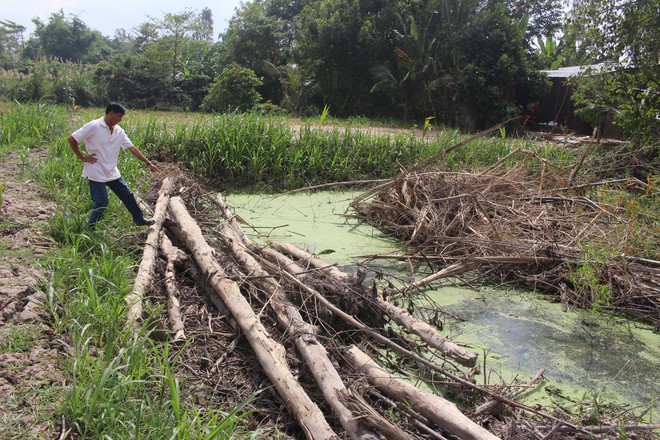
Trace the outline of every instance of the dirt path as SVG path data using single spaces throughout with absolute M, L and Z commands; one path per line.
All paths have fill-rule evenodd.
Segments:
M 58 351 L 55 344 L 52 330 L 42 322 L 43 313 L 39 308 L 43 296 L 37 289 L 40 279 L 47 277 L 44 269 L 37 267 L 36 261 L 50 245 L 44 235 L 45 221 L 53 209 L 53 204 L 42 195 L 37 184 L 30 180 L 29 166 L 34 166 L 40 153 L 32 151 L 30 163 L 24 163 L 16 152 L 0 158 L 0 185 L 4 184 L 3 201 L 0 207 L 0 415 L 0 439 L 35 438 L 41 436 L 45 438 L 59 438 L 59 429 L 43 420 L 52 419 L 44 413 L 51 413 L 59 402 L 55 388 L 61 386 L 64 380 L 60 370 Z

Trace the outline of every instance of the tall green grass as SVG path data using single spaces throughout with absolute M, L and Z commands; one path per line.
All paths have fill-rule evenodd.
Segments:
M 28 148 L 45 146 L 50 140 L 56 138 L 66 130 L 65 110 L 60 107 L 44 104 L 35 105 L 23 104 L 11 105 L 9 110 L 0 110 L 0 157 L 10 151 L 24 151 Z
M 58 205 L 45 227 L 58 246 L 39 262 L 48 269 L 49 276 L 41 285 L 47 322 L 56 334 L 65 355 L 62 360 L 68 379 L 64 386 L 52 388 L 50 402 L 61 402 L 54 415 L 49 408 L 37 415 L 41 424 L 49 421 L 54 426 L 60 426 L 60 416 L 64 417 L 68 435 L 77 438 L 165 438 L 188 439 L 232 438 L 245 436 L 242 419 L 247 413 L 243 405 L 233 409 L 201 408 L 185 397 L 175 373 L 178 357 L 172 354 L 167 344 L 153 342 L 146 327 L 136 337 L 127 330 L 125 296 L 131 291 L 141 246 L 130 216 L 113 196 L 101 226 L 93 233 L 85 229 L 91 203 L 87 181 L 80 177 L 82 165 L 70 150 L 66 138 L 81 122 L 101 115 L 103 111 L 69 112 L 64 108 L 42 105 L 12 105 L 0 115 L 0 152 L 25 152 L 36 146 L 43 148 L 46 156 L 39 164 L 32 155 L 26 156 L 27 170 Z M 120 166 L 129 185 L 139 193 L 148 187 L 147 171 L 131 154 L 122 154 Z M 3 349 L 17 349 L 29 342 L 23 334 L 16 331 Z M 14 431 L 16 426 L 12 420 L 0 420 L 0 437 Z
M 387 178 L 408 167 L 455 144 L 466 137 L 454 130 L 447 130 L 432 139 L 422 139 L 411 132 L 403 132 L 395 135 L 367 133 L 362 129 L 349 127 L 322 129 L 309 124 L 296 128 L 286 121 L 255 114 L 227 114 L 179 120 L 177 116 L 161 114 L 160 118 L 133 116 L 124 125 L 131 138 L 151 154 L 160 155 L 186 164 L 192 172 L 206 177 L 220 186 L 239 188 L 249 187 L 276 190 L 289 189 L 332 182 Z M 559 162 L 571 162 L 573 154 L 568 150 L 541 146 L 535 142 L 488 137 L 477 140 L 452 152 L 438 164 L 450 169 L 477 169 L 492 164 L 516 148 L 534 150 L 541 156 Z

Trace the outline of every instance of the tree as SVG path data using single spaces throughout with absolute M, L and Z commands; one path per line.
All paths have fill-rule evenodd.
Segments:
M 366 8 L 372 5 L 368 2 L 362 3 L 357 0 L 351 0 L 339 2 L 332 0 L 316 0 L 306 5 L 295 22 L 294 61 L 314 77 L 318 84 L 320 96 L 317 102 L 319 108 L 328 105 L 333 109 L 333 113 L 339 116 L 354 114 L 369 114 L 375 112 L 372 104 L 374 97 L 368 93 L 373 83 L 369 68 L 376 64 L 381 50 L 373 44 L 374 22 L 369 19 L 371 11 Z
M 199 35 L 200 28 L 197 22 L 197 14 L 190 9 L 177 14 L 166 13 L 162 19 L 152 19 L 152 23 L 141 26 L 143 35 L 141 47 L 143 54 L 154 66 L 153 70 L 161 74 L 166 70 L 168 88 L 164 94 L 168 106 L 175 106 L 186 109 L 200 101 L 200 91 L 205 94 L 209 80 L 208 69 L 202 66 L 205 61 L 209 63 L 208 55 L 211 45 L 210 40 L 194 38 Z M 195 97 L 186 96 L 186 91 L 194 91 Z
M 537 36 L 537 40 L 536 42 L 539 67 L 543 69 L 558 69 L 562 64 L 563 60 L 563 56 L 560 52 L 560 48 L 561 44 L 556 42 L 552 36 L 545 37 Z
M 234 63 L 253 70 L 259 78 L 264 78 L 265 82 L 261 89 L 262 95 L 268 100 L 279 104 L 281 97 L 280 83 L 269 75 L 269 65 L 283 66 L 291 61 L 291 30 L 290 22 L 270 13 L 271 3 L 263 0 L 243 4 L 229 24 L 227 31 L 221 35 L 221 41 L 218 48 L 218 57 L 219 69 Z
M 0 20 L 0 68 L 7 69 L 15 68 L 17 64 L 22 51 L 23 41 L 23 34 L 26 28 L 12 21 L 6 20 Z
M 526 20 L 515 22 L 507 16 L 501 4 L 491 9 L 481 11 L 465 29 L 460 39 L 461 68 L 457 80 L 459 101 L 472 121 L 466 128 L 480 128 L 497 123 L 516 115 L 519 111 L 517 106 L 526 102 L 517 102 L 517 96 L 539 94 L 548 86 L 542 76 L 533 66 L 526 50 L 525 35 Z
M 116 100 L 136 108 L 151 108 L 162 103 L 163 91 L 169 90 L 167 71 L 167 63 L 154 63 L 150 55 L 137 53 L 127 53 L 118 55 L 109 60 L 103 61 L 95 66 L 95 83 L 105 85 L 105 99 L 110 100 Z
M 577 58 L 593 63 L 606 62 L 605 70 L 596 75 L 585 75 L 577 80 L 577 92 L 574 97 L 578 108 L 611 108 L 615 124 L 620 125 L 626 137 L 637 151 L 645 153 L 647 158 L 657 159 L 660 148 L 660 77 L 659 73 L 660 57 L 660 0 L 579 0 L 570 14 L 566 30 L 567 38 L 574 44 L 565 48 L 565 58 Z
M 234 63 L 223 69 L 219 76 L 214 81 L 208 94 L 204 99 L 202 103 L 202 110 L 209 112 L 219 112 L 246 111 L 254 107 L 261 99 L 261 95 L 256 90 L 261 86 L 262 82 L 251 69 L 246 68 Z
M 195 25 L 195 15 L 192 11 L 188 10 L 178 14 L 166 13 L 163 19 L 159 21 L 161 31 L 163 35 L 157 42 L 157 49 L 160 55 L 169 59 L 170 69 L 170 81 L 172 89 L 169 94 L 170 105 L 174 96 L 174 85 L 178 75 L 182 69 L 181 59 L 187 39 L 193 36 Z
M 65 16 L 64 12 L 61 10 L 50 15 L 47 25 L 43 23 L 38 19 L 34 19 L 36 38 L 30 42 L 30 54 L 32 59 L 36 59 L 42 56 L 57 58 L 66 61 L 89 63 L 95 63 L 110 56 L 112 51 L 107 40 L 99 31 L 91 30 L 84 22 L 74 15 Z
M 308 96 L 312 93 L 316 86 L 314 79 L 300 68 L 300 66 L 293 64 L 288 64 L 284 66 L 276 66 L 269 63 L 269 69 L 270 75 L 279 80 L 282 87 L 282 98 L 280 104 L 281 107 L 297 116 L 302 115 L 305 111 L 308 101 Z
M 150 21 L 140 24 L 137 28 L 137 35 L 134 39 L 134 48 L 135 52 L 144 52 L 149 45 L 157 41 L 159 37 L 159 28 L 158 24 L 154 21 Z
M 563 18 L 561 1 L 557 0 L 489 0 L 487 7 L 489 9 L 501 4 L 507 12 L 507 16 L 517 21 L 521 20 L 525 16 L 529 17 L 529 22 L 525 31 L 527 43 L 530 44 L 538 37 L 554 37 L 561 30 L 562 20 Z
M 196 25 L 194 29 L 192 38 L 195 40 L 213 41 L 214 23 L 212 15 L 212 11 L 208 8 L 204 8 L 198 15 L 196 21 Z
M 378 81 L 370 91 L 387 90 L 393 100 L 393 104 L 399 106 L 403 112 L 403 118 L 407 120 L 410 116 L 421 117 L 431 115 L 435 116 L 434 97 L 432 90 L 438 77 L 437 50 L 440 40 L 439 30 L 440 16 L 437 12 L 433 12 L 429 19 L 425 21 L 423 26 L 418 26 L 414 17 L 409 17 L 407 21 L 399 17 L 401 31 L 395 31 L 398 38 L 395 48 L 397 63 L 396 74 L 382 64 L 372 67 L 371 72 Z

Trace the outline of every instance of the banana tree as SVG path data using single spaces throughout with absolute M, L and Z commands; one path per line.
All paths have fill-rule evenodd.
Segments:
M 554 69 L 561 67 L 563 60 L 563 56 L 558 51 L 558 47 L 561 45 L 560 41 L 555 42 L 552 36 L 547 36 L 544 38 L 538 35 L 536 42 L 538 47 L 538 51 L 544 67 L 555 70 Z
M 395 30 L 395 34 L 398 38 L 398 43 L 395 47 L 396 69 L 392 69 L 383 64 L 376 65 L 371 68 L 371 72 L 376 82 L 372 87 L 371 92 L 383 91 L 389 94 L 394 105 L 398 106 L 402 111 L 404 119 L 418 115 L 412 113 L 435 113 L 432 92 L 437 76 L 437 65 L 435 56 L 440 39 L 439 30 L 440 15 L 434 11 L 421 29 L 414 17 L 409 17 L 407 21 L 399 16 L 400 30 Z

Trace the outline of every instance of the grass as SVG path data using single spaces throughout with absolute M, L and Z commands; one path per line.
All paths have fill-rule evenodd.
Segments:
M 34 346 L 35 342 L 40 338 L 40 331 L 38 327 L 31 325 L 17 325 L 9 324 L 4 327 L 0 328 L 0 353 L 10 353 L 14 352 L 19 353 L 24 353 Z
M 17 104 L 8 109 L 3 109 L 0 113 L 0 158 L 10 151 L 19 151 L 23 149 L 42 145 L 51 139 L 55 138 L 67 124 L 64 120 L 65 108 L 48 105 Z
M 351 124 L 320 129 L 318 119 L 292 126 L 291 121 L 252 114 L 199 115 L 193 119 L 189 116 L 137 113 L 126 117 L 124 126 L 131 138 L 151 155 L 168 157 L 185 164 L 195 173 L 207 177 L 223 187 L 243 188 L 250 187 L 276 191 L 332 182 L 384 178 L 389 177 L 429 156 L 436 154 L 466 137 L 455 130 L 443 130 L 431 139 L 422 139 L 410 131 L 381 135 L 367 134 L 358 126 Z M 574 160 L 571 150 L 542 146 L 532 141 L 495 138 L 482 138 L 450 153 L 444 160 L 444 166 L 450 169 L 465 168 L 477 169 L 493 163 L 517 147 L 535 151 L 541 156 L 555 162 L 564 163 Z
M 243 418 L 247 413 L 243 405 L 231 410 L 198 408 L 184 396 L 174 372 L 177 358 L 170 355 L 167 345 L 153 343 L 146 328 L 136 338 L 125 329 L 125 296 L 131 289 L 136 266 L 141 255 L 139 239 L 130 232 L 136 230 L 128 213 L 113 197 L 101 228 L 95 233 L 86 232 L 85 225 L 90 205 L 87 183 L 80 177 L 81 165 L 71 152 L 65 139 L 83 121 L 98 117 L 99 113 L 92 111 L 68 112 L 63 108 L 35 105 L 16 105 L 0 114 L 0 155 L 35 147 L 46 149 L 48 156 L 40 166 L 25 168 L 36 171 L 34 176 L 55 202 L 56 208 L 47 225 L 48 232 L 58 245 L 38 263 L 47 267 L 50 277 L 41 284 L 48 323 L 55 333 L 64 354 L 62 361 L 69 375 L 66 386 L 54 389 L 56 396 L 33 410 L 42 423 L 50 421 L 54 429 L 59 426 L 60 416 L 64 417 L 69 434 L 81 438 L 171 438 L 184 439 L 241 437 Z M 4 351 L 27 351 L 38 335 L 23 327 L 6 327 L 0 348 Z M 147 187 L 146 171 L 131 155 L 123 154 L 120 166 L 132 188 L 139 193 Z M 17 434 L 16 419 L 10 412 L 0 418 L 0 433 Z M 46 405 L 60 402 L 54 415 Z

